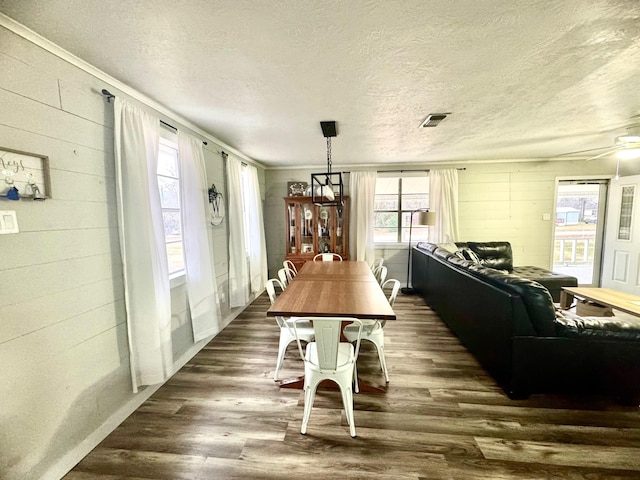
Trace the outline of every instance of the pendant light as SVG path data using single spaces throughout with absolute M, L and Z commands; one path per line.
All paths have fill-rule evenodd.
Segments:
M 343 187 L 342 172 L 331 172 L 332 163 L 331 156 L 331 138 L 337 136 L 336 121 L 320 121 L 322 131 L 327 143 L 327 171 L 322 173 L 315 173 L 311 174 L 311 187 L 312 203 L 325 206 L 334 206 L 343 205 Z

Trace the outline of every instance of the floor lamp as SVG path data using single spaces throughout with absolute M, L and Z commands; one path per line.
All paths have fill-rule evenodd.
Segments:
M 400 290 L 404 294 L 412 294 L 416 292 L 410 284 L 411 262 L 412 256 L 412 244 L 411 246 L 413 220 L 414 214 L 419 212 L 417 223 L 418 225 L 427 226 L 433 226 L 436 222 L 436 212 L 431 212 L 426 207 L 421 209 L 417 209 L 411 212 L 410 218 L 409 247 L 407 267 L 407 281 L 406 286 Z

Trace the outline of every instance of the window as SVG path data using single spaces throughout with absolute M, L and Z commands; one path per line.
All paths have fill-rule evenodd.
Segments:
M 159 150 L 157 174 L 164 228 L 165 240 L 170 279 L 184 274 L 185 266 L 183 251 L 183 242 L 181 216 L 180 191 L 180 184 L 177 143 L 161 136 Z
M 242 194 L 242 199 L 244 234 L 245 249 L 248 258 L 251 252 L 251 237 L 250 233 L 251 229 L 248 222 L 249 218 L 248 205 L 250 201 L 249 194 L 251 191 L 251 187 L 249 175 L 246 164 L 242 163 L 241 172 Z
M 635 186 L 622 186 L 622 194 L 619 218 L 619 222 L 617 240 L 631 240 L 631 231 L 633 211 L 633 204 L 635 193 Z
M 379 175 L 376 181 L 375 203 L 374 238 L 374 243 L 408 243 L 411 212 L 420 208 L 427 208 L 429 204 L 429 176 L 423 173 L 418 176 L 383 176 Z M 413 224 L 412 241 L 423 241 L 428 239 L 428 227 Z

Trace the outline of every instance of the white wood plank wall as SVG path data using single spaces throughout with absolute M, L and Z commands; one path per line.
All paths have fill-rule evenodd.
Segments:
M 497 241 L 502 240 L 512 242 L 515 265 L 535 265 L 547 268 L 551 266 L 551 249 L 556 181 L 558 177 L 577 177 L 610 175 L 615 172 L 615 164 L 611 161 L 589 162 L 573 160 L 569 161 L 505 162 L 484 162 L 442 166 L 435 163 L 383 166 L 379 169 L 428 169 L 465 167 L 459 173 L 459 195 L 460 241 Z M 284 260 L 285 241 L 284 208 L 283 197 L 287 196 L 287 181 L 309 181 L 311 172 L 318 172 L 316 168 L 303 170 L 293 169 L 266 169 L 267 202 L 265 206 L 266 216 L 269 220 L 266 224 L 270 276 L 274 276 Z M 407 244 L 379 246 L 376 250 L 376 258 L 384 257 L 388 272 L 388 278 L 398 278 L 404 285 L 407 277 Z M 551 220 L 543 220 L 543 213 L 551 213 Z M 344 183 L 348 185 L 348 174 Z
M 117 227 L 113 148 L 113 108 L 99 92 L 105 87 L 117 94 L 117 89 L 0 26 L 0 146 L 49 156 L 53 198 L 42 202 L 0 200 L 0 210 L 16 210 L 20 234 L 0 235 L 0 444 L 0 479 L 59 478 L 149 394 L 147 390 L 135 395 L 131 392 L 121 264 Z M 172 289 L 174 359 L 178 368 L 205 343 L 193 344 L 185 287 Z M 228 308 L 227 222 L 210 230 L 224 326 L 241 310 Z M 208 177 L 227 198 L 221 147 L 209 140 L 205 150 Z M 177 121 L 158 115 L 178 128 Z M 258 171 L 264 188 L 264 171 Z
M 556 178 L 561 177 L 574 177 L 610 175 L 615 171 L 615 165 L 608 161 L 596 162 L 575 161 L 564 161 L 479 163 L 465 165 L 465 170 L 459 172 L 459 193 L 460 241 L 509 241 L 512 246 L 515 265 L 534 265 L 550 269 L 552 263 L 552 243 Z M 550 213 L 550 220 L 543 220 L 543 213 Z

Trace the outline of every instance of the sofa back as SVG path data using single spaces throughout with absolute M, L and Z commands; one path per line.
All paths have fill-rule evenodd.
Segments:
M 482 264 L 487 267 L 510 272 L 513 270 L 513 259 L 512 248 L 509 242 L 503 241 L 497 241 L 495 242 L 456 242 L 455 245 L 460 249 L 468 248 L 474 252 L 479 258 Z
M 412 261 L 412 285 L 447 326 L 490 372 L 502 383 L 508 383 L 512 351 L 512 339 L 516 336 L 535 336 L 536 333 L 528 318 L 528 314 L 520 296 L 486 282 L 469 272 L 455 266 L 456 262 L 467 262 L 441 249 L 422 249 L 418 246 L 413 250 Z
M 514 274 L 507 274 L 486 268 L 480 265 L 473 264 L 468 267 L 469 271 L 482 278 L 489 283 L 519 295 L 522 299 L 528 314 L 531 323 L 539 336 L 556 336 L 555 315 L 555 307 L 551 296 L 547 288 L 537 282 L 519 276 Z
M 435 257 L 447 263 L 453 268 L 467 272 L 473 276 L 487 283 L 512 294 L 519 296 L 527 312 L 528 320 L 538 336 L 556 336 L 555 309 L 551 296 L 546 288 L 537 282 L 512 274 L 500 272 L 493 267 L 489 267 L 485 262 L 478 264 L 460 258 L 443 248 L 424 245 L 426 251 Z M 484 253 L 488 259 L 497 259 L 501 252 L 512 252 L 509 242 L 468 242 L 469 247 L 480 256 L 480 252 Z

